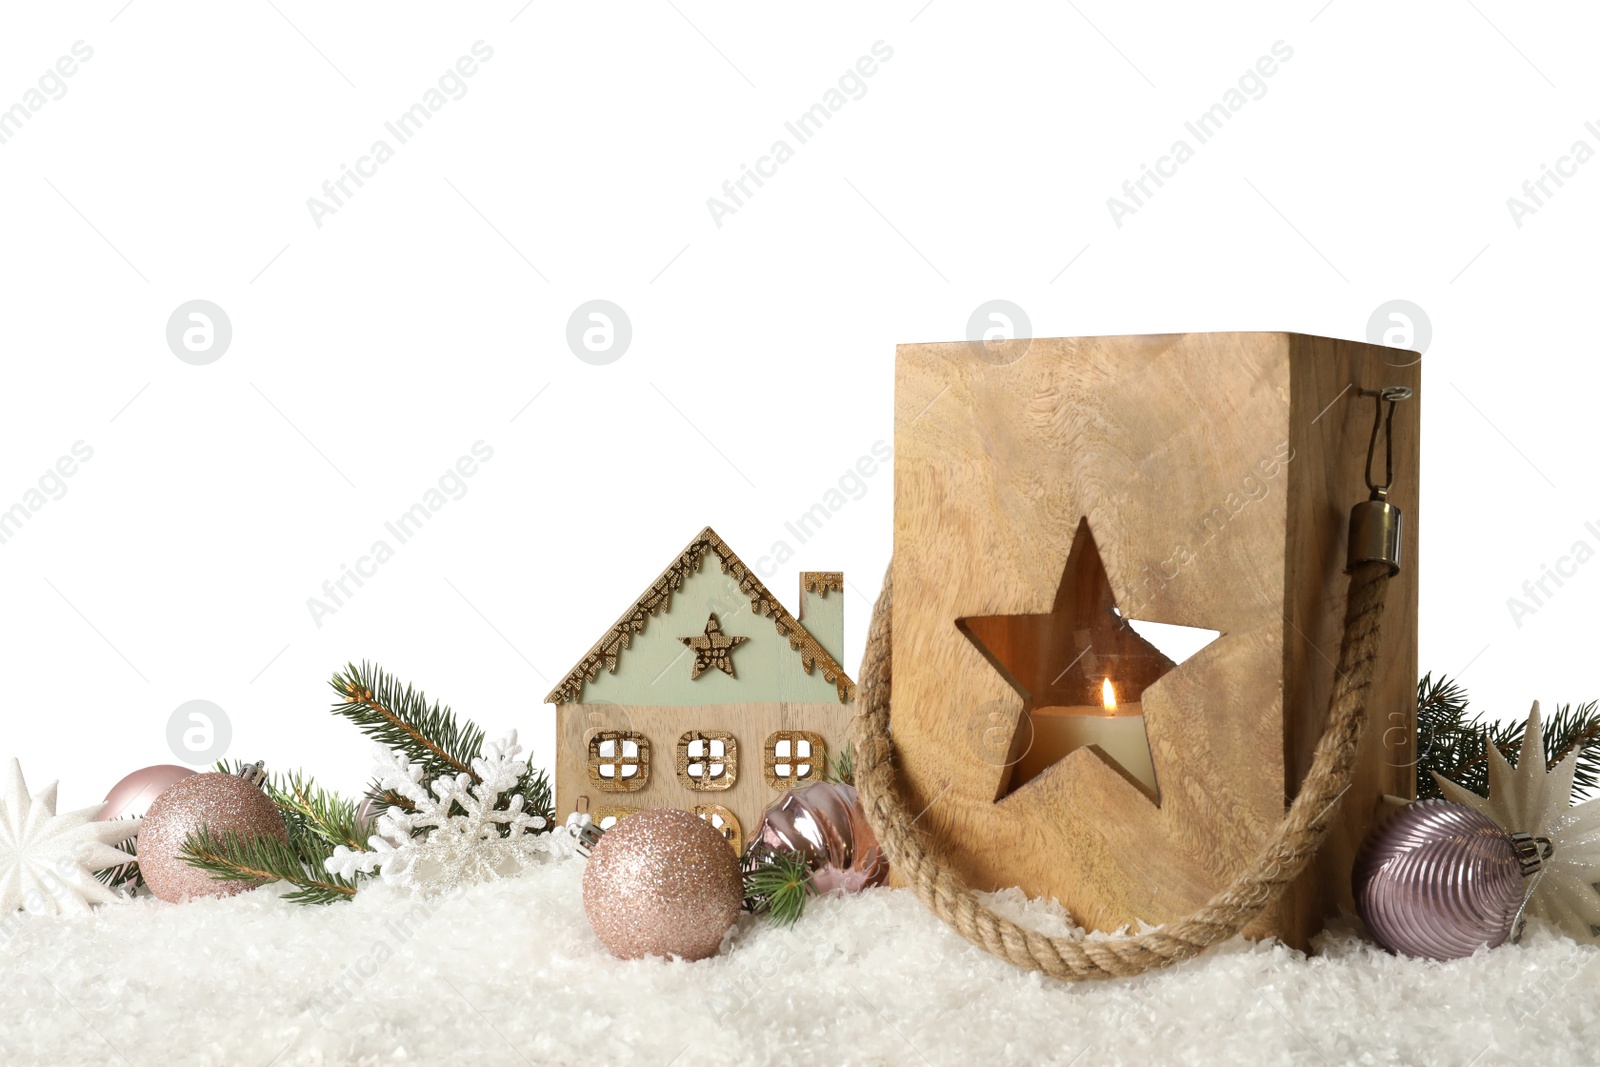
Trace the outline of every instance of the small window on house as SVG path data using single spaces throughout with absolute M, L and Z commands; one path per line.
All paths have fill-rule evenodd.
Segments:
M 731 733 L 716 731 L 692 731 L 682 735 L 678 743 L 675 763 L 680 783 L 694 791 L 716 791 L 730 789 L 737 782 L 738 765 L 738 743 Z
M 603 792 L 631 792 L 643 788 L 649 780 L 650 742 L 643 734 L 627 731 L 599 731 L 592 736 L 589 743 L 588 762 L 590 783 Z
M 602 806 L 595 809 L 591 814 L 596 826 L 603 830 L 610 830 L 619 820 L 636 813 L 642 809 L 626 806 Z
M 738 820 L 732 811 L 725 807 L 713 803 L 694 806 L 693 812 L 713 826 L 730 845 L 736 854 L 742 855 L 743 845 L 742 830 Z
M 827 764 L 826 741 L 818 734 L 811 731 L 788 730 L 774 732 L 767 738 L 763 762 L 766 782 L 775 789 L 786 789 L 811 782 L 822 780 Z

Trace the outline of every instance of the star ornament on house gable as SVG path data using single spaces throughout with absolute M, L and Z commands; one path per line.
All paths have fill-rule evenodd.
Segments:
M 957 626 L 1025 701 L 1006 756 L 998 800 L 1036 778 L 1077 748 L 1095 745 L 1100 756 L 1154 802 L 1160 803 L 1140 699 L 1145 689 L 1220 634 L 1203 628 L 1140 623 L 1148 629 L 1161 629 L 1187 648 L 1177 663 L 1139 633 L 1121 613 L 1086 518 L 1078 526 L 1050 613 L 1029 615 L 970 616 L 957 620 Z
M 709 616 L 702 635 L 680 638 L 681 643 L 695 651 L 695 659 L 691 672 L 691 679 L 696 679 L 706 670 L 713 667 L 722 671 L 731 677 L 736 677 L 731 655 L 733 649 L 747 641 L 748 637 L 727 635 L 722 632 L 718 616 L 713 612 Z

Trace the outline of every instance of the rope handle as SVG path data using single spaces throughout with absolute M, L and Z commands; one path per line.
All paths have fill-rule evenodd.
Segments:
M 1133 976 L 1187 959 L 1232 936 L 1274 902 L 1308 865 L 1332 827 L 1340 799 L 1350 786 L 1367 717 L 1366 710 L 1378 650 L 1382 616 L 1392 568 L 1382 561 L 1358 563 L 1350 573 L 1344 632 L 1326 726 L 1298 795 L 1253 862 L 1193 914 L 1143 934 L 1107 939 L 1053 938 L 1024 928 L 992 911 L 930 853 L 917 833 L 897 789 L 890 736 L 892 565 L 874 610 L 859 681 L 859 706 L 855 721 L 855 778 L 864 810 L 889 861 L 927 906 L 969 941 L 1019 966 L 1069 980 Z

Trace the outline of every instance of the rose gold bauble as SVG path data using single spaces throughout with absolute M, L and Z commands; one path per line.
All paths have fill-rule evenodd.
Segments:
M 617 822 L 594 848 L 583 876 L 584 909 L 597 936 L 613 954 L 626 960 L 654 954 L 696 960 L 716 954 L 725 933 L 737 919 L 743 900 L 743 884 L 738 859 L 721 834 L 699 816 L 673 809 L 654 809 L 633 814 Z
M 172 902 L 194 897 L 235 895 L 252 887 L 247 883 L 212 879 L 208 873 L 185 862 L 180 853 L 186 836 L 205 827 L 218 836 L 232 830 L 241 837 L 268 836 L 287 841 L 287 831 L 280 811 L 261 789 L 244 778 L 222 773 L 201 773 L 182 778 L 161 793 L 148 809 L 141 825 L 136 852 L 142 878 L 155 897 Z
M 811 869 L 813 883 L 820 894 L 837 888 L 850 893 L 885 883 L 889 866 L 865 817 L 855 786 L 840 783 L 818 782 L 788 791 L 764 811 L 750 848 L 764 847 L 798 854 Z
M 174 765 L 156 765 L 134 771 L 115 784 L 107 795 L 97 819 L 101 821 L 132 818 L 143 816 L 153 801 L 172 784 L 195 773 L 191 768 Z M 114 868 L 113 877 L 121 877 L 127 865 Z M 132 847 L 124 850 L 132 852 Z

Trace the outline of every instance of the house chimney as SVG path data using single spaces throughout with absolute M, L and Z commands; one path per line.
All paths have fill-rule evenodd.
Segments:
M 807 571 L 800 574 L 801 593 L 799 621 L 837 662 L 843 664 L 843 620 L 844 588 L 842 572 L 827 572 Z

